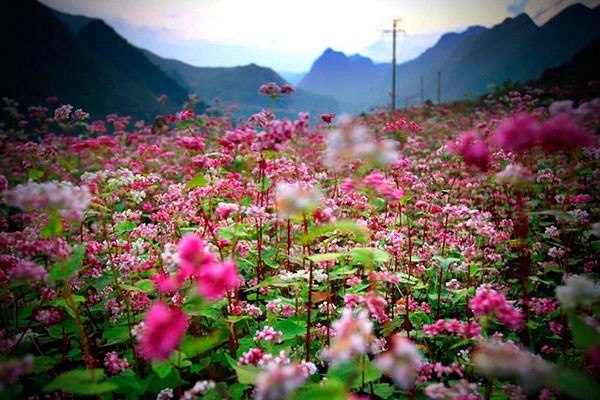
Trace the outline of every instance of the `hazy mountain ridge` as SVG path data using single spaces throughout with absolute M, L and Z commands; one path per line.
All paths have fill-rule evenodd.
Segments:
M 246 118 L 253 114 L 271 106 L 270 98 L 258 93 L 260 86 L 268 82 L 276 82 L 279 86 L 287 83 L 280 75 L 270 68 L 259 66 L 255 64 L 235 67 L 196 67 L 177 60 L 167 59 L 158 56 L 148 51 L 144 51 L 146 57 L 170 76 L 188 87 L 202 99 L 211 103 L 215 97 L 220 99 L 225 105 L 236 105 L 238 109 L 235 114 Z M 328 112 L 338 112 L 339 107 L 336 101 L 329 97 L 311 93 L 305 90 L 299 89 L 293 94 L 284 96 L 276 101 L 275 113 L 280 117 L 286 117 L 295 118 L 299 112 L 309 112 L 313 115 Z
M 158 112 L 174 112 L 187 100 L 187 90 L 154 66 L 132 46 L 101 20 L 61 14 L 33 0 L 21 0 L 3 5 L 0 14 L 0 30 L 4 37 L 10 37 L 15 39 L 2 41 L 0 48 L 5 57 L 0 66 L 0 95 L 15 99 L 25 106 L 43 104 L 48 96 L 57 96 L 61 104 L 69 103 L 90 113 L 93 119 L 104 118 L 107 114 L 117 112 L 131 115 L 135 119 L 152 119 Z M 163 104 L 157 103 L 157 96 L 167 94 L 167 101 Z M 102 43 L 111 43 L 108 47 Z
M 173 113 L 181 109 L 192 92 L 203 101 L 196 110 L 202 112 L 215 97 L 221 99 L 224 106 L 237 105 L 236 115 L 246 118 L 262 109 L 271 107 L 270 98 L 257 93 L 262 84 L 272 81 L 282 85 L 287 82 L 272 69 L 252 64 L 238 67 L 222 68 L 195 67 L 175 60 L 167 60 L 132 45 L 101 19 L 65 14 L 51 9 L 33 0 L 24 0 L 11 7 L 6 7 L 0 19 L 5 37 L 16 36 L 18 41 L 4 41 L 0 48 L 9 59 L 1 65 L 0 96 L 12 98 L 24 105 L 45 104 L 46 97 L 57 96 L 61 104 L 69 103 L 90 113 L 95 120 L 115 111 L 135 118 L 150 120 L 160 113 Z M 275 112 L 280 117 L 296 118 L 299 112 L 308 111 L 314 114 L 339 111 L 337 101 L 325 96 L 315 95 L 304 90 L 297 90 L 294 94 L 277 100 Z M 167 95 L 166 103 L 158 103 L 157 98 L 163 94 Z
M 600 35 L 600 8 L 590 9 L 579 3 L 567 8 L 539 28 L 525 13 L 489 28 L 474 26 L 461 33 L 451 33 L 443 35 L 436 44 L 414 59 L 397 65 L 397 104 L 418 104 L 420 100 L 422 76 L 424 82 L 423 89 L 424 99 L 437 100 L 437 72 L 441 70 L 441 101 L 464 99 L 467 92 L 477 95 L 487 92 L 491 84 L 499 84 L 507 80 L 526 81 L 540 77 L 544 70 L 567 62 L 588 43 Z M 361 67 L 353 58 L 328 49 L 316 60 L 308 74 L 299 84 L 299 88 L 307 88 L 324 95 L 330 95 L 342 102 L 353 112 L 365 111 L 370 107 L 390 103 L 392 64 L 388 63 L 376 64 L 375 69 L 364 68 L 365 62 L 361 59 L 362 74 L 355 74 Z M 348 91 L 347 85 L 356 88 L 355 92 Z M 332 60 L 331 53 L 336 53 L 336 58 Z M 321 82 L 330 82 L 326 86 Z

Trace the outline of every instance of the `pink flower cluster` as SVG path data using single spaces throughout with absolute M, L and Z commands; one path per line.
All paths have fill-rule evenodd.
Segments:
M 514 331 L 520 328 L 523 324 L 524 316 L 520 310 L 514 308 L 511 302 L 509 302 L 503 294 L 497 292 L 493 289 L 484 286 L 477 289 L 475 297 L 469 301 L 469 305 L 476 317 L 479 317 L 490 314 L 494 314 L 499 322 L 508 326 L 510 330 Z
M 274 342 L 281 343 L 281 337 L 283 333 L 282 331 L 275 331 L 275 329 L 267 325 L 261 330 L 263 331 L 257 330 L 254 339 L 255 342 L 260 342 L 258 341 L 263 340 L 269 343 Z
M 578 126 L 574 120 L 566 113 L 558 113 L 557 115 L 542 123 L 535 116 L 522 114 L 510 119 L 504 121 L 497 129 L 492 138 L 493 142 L 504 149 L 516 152 L 521 152 L 526 151 L 538 146 L 547 151 L 552 151 L 571 150 L 576 148 L 589 146 L 595 143 L 594 135 Z
M 448 143 L 448 148 L 452 151 L 461 156 L 466 164 L 474 166 L 483 171 L 487 170 L 490 162 L 490 155 L 491 153 L 485 141 L 480 139 L 475 131 L 471 130 L 462 134 L 457 143 L 452 142 Z
M 476 321 L 463 323 L 455 319 L 447 321 L 440 319 L 434 324 L 429 325 L 425 324 L 423 327 L 423 334 L 426 336 L 435 336 L 446 333 L 453 333 L 460 337 L 468 339 L 477 339 L 481 338 L 481 326 Z
M 374 170 L 368 175 L 363 178 L 362 182 L 369 188 L 374 188 L 376 192 L 380 194 L 390 201 L 395 202 L 400 200 L 404 195 L 402 188 L 397 188 L 395 184 L 387 179 L 379 170 Z
M 389 122 L 384 126 L 383 130 L 387 132 L 401 132 L 405 131 L 423 133 L 423 128 L 415 122 L 411 120 L 405 118 L 401 118 L 393 122 Z
M 116 352 L 112 351 L 105 355 L 104 364 L 113 375 L 117 374 L 129 368 L 129 364 L 126 358 L 119 358 Z
M 187 315 L 180 309 L 167 305 L 160 300 L 152 306 L 145 317 L 141 334 L 138 341 L 140 354 L 144 359 L 151 360 L 166 360 L 170 355 L 179 345 L 188 327 L 189 323 Z
M 414 386 L 422 360 L 422 357 L 415 344 L 409 339 L 403 336 L 397 335 L 393 335 L 391 339 L 390 349 L 377 357 L 374 362 L 377 367 L 385 374 L 390 375 L 396 385 L 404 390 L 410 390 Z
M 527 305 L 532 312 L 538 315 L 550 313 L 555 311 L 559 304 L 555 299 L 547 298 L 539 298 L 533 297 L 528 300 Z
M 254 395 L 254 400 L 268 400 L 288 398 L 289 394 L 301 386 L 307 381 L 308 377 L 316 372 L 316 367 L 313 363 L 307 362 L 297 362 L 287 365 L 269 364 L 265 372 L 258 376 L 255 388 Z
M 175 142 L 177 145 L 187 149 L 200 152 L 203 151 L 206 145 L 202 137 L 186 136 L 177 137 Z
M 434 373 L 438 378 L 442 378 L 445 374 L 445 376 L 457 375 L 462 379 L 465 375 L 465 365 L 456 363 L 455 362 L 450 365 L 444 365 L 439 362 L 435 362 L 423 361 L 420 365 L 418 383 L 430 381 L 434 378 Z
M 174 115 L 170 114 L 167 115 L 167 119 L 168 121 L 173 123 L 187 120 L 195 117 L 195 113 L 193 110 L 189 109 L 188 110 L 184 110 L 179 112 Z
M 218 300 L 223 297 L 227 290 L 236 289 L 239 285 L 239 278 L 234 260 L 218 262 L 215 255 L 208 251 L 208 244 L 195 234 L 190 234 L 183 237 L 178 244 L 178 259 L 180 267 L 174 276 L 164 273 L 160 273 L 154 276 L 153 279 L 159 291 L 166 293 L 172 293 L 180 289 L 184 282 L 189 278 L 194 279 L 198 286 L 199 292 L 210 301 Z
M 364 311 L 359 312 L 356 318 L 354 318 L 350 309 L 345 307 L 340 318 L 332 323 L 332 327 L 335 332 L 334 340 L 331 347 L 323 351 L 323 358 L 328 359 L 334 365 L 341 364 L 355 356 L 367 354 L 371 348 L 372 343 L 374 339 L 373 330 L 373 324 L 369 319 L 367 313 Z
M 284 365 L 290 363 L 290 359 L 286 355 L 284 350 L 281 350 L 277 357 L 273 357 L 273 354 L 267 353 L 262 349 L 258 348 L 250 348 L 247 352 L 243 352 L 241 357 L 239 358 L 238 363 L 239 366 L 249 365 L 258 366 L 264 367 L 272 364 L 279 365 Z
M 332 124 L 331 123 L 337 114 L 332 113 L 328 113 L 326 114 L 322 114 L 320 117 L 320 119 L 324 122 L 328 124 Z
M 281 86 L 274 82 L 270 82 L 262 85 L 259 89 L 259 94 L 275 97 L 285 94 L 290 94 L 295 92 L 294 88 L 287 84 L 284 84 Z
M 363 309 L 368 309 L 370 316 L 374 317 L 379 323 L 384 323 L 390 320 L 386 313 L 387 301 L 383 297 L 379 296 L 372 292 L 370 292 L 365 296 L 349 293 L 344 296 L 345 308 L 353 309 L 360 305 Z

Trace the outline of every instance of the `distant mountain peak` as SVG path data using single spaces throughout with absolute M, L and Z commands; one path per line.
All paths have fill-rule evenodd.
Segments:
M 502 25 L 511 26 L 525 26 L 529 25 L 534 27 L 538 27 L 528 14 L 524 13 L 523 13 L 516 16 L 511 18 L 511 17 L 506 18 L 501 24 L 497 25 L 498 26 L 504 26 Z
M 76 15 L 66 14 L 52 9 L 53 14 L 65 25 L 67 26 L 74 36 L 78 36 L 82 29 L 92 22 L 101 21 L 98 19 Z

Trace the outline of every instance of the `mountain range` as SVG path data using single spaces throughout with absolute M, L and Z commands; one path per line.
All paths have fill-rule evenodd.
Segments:
M 509 80 L 520 82 L 539 78 L 546 69 L 568 62 L 576 53 L 600 35 L 600 7 L 591 9 L 578 3 L 565 9 L 542 26 L 538 26 L 525 14 L 510 18 L 491 28 L 473 26 L 460 33 L 449 33 L 442 36 L 436 44 L 415 59 L 398 65 L 396 69 L 396 81 L 397 103 L 412 105 L 417 104 L 426 99 L 437 100 L 438 75 L 440 79 L 441 101 L 463 100 L 468 94 L 479 95 L 490 90 L 490 86 Z M 391 102 L 392 64 L 376 64 L 360 55 L 348 56 L 328 48 L 314 63 L 297 87 L 336 98 L 343 109 L 355 112 L 365 111 L 370 107 Z M 421 99 L 421 80 L 423 80 L 423 99 Z
M 236 67 L 220 68 L 199 67 L 164 58 L 130 44 L 102 20 L 60 13 L 32 0 L 21 0 L 14 2 L 3 2 L 0 8 L 0 31 L 4 38 L 15 38 L 0 42 L 0 50 L 4 56 L 0 69 L 0 96 L 13 98 L 24 105 L 43 105 L 46 97 L 57 96 L 61 104 L 69 104 L 89 112 L 95 120 L 117 111 L 148 122 L 157 114 L 173 113 L 181 109 L 191 92 L 202 100 L 196 110 L 200 112 L 215 104 L 213 98 L 220 98 L 223 106 L 236 105 L 235 115 L 244 118 L 271 106 L 269 97 L 258 95 L 258 88 L 267 81 L 285 85 L 286 80 L 272 69 L 254 64 Z M 460 33 L 444 34 L 435 45 L 416 58 L 397 66 L 397 104 L 414 105 L 426 99 L 437 100 L 437 77 L 441 77 L 441 101 L 464 99 L 467 92 L 478 95 L 489 91 L 491 85 L 509 80 L 521 82 L 537 78 L 547 69 L 567 62 L 580 50 L 600 35 L 600 8 L 590 9 L 582 5 L 574 5 L 564 10 L 542 26 L 537 26 L 525 13 L 490 28 L 473 26 Z M 296 87 L 297 92 L 277 100 L 275 110 L 277 117 L 295 117 L 299 111 L 307 111 L 316 117 L 321 113 L 361 112 L 390 102 L 392 67 L 391 63 L 377 63 L 358 54 L 349 56 L 329 48 L 315 62 Z M 163 93 L 168 100 L 160 103 L 156 100 Z M 290 80 L 300 77 L 286 74 Z
M 5 39 L 0 42 L 0 51 L 4 58 L 0 65 L 0 96 L 12 98 L 26 107 L 44 104 L 47 97 L 56 96 L 61 104 L 70 104 L 91 114 L 92 118 L 102 118 L 110 113 L 126 113 L 137 119 L 152 119 L 157 113 L 177 111 L 188 98 L 188 90 L 152 64 L 140 50 L 132 46 L 101 20 L 66 15 L 54 11 L 32 0 L 3 2 L 0 8 L 0 34 Z M 167 96 L 166 102 L 160 103 L 156 100 L 162 93 Z

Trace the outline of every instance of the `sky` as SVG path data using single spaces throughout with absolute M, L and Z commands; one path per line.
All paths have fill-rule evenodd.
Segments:
M 436 43 L 442 34 L 449 32 L 459 32 L 473 25 L 492 26 L 525 11 L 539 26 L 566 7 L 579 2 L 591 7 L 599 6 L 600 0 L 321 0 L 39 0 L 44 4 L 65 13 L 101 18 L 135 46 L 149 50 L 162 57 L 177 59 L 196 66 L 221 67 L 255 64 L 272 68 L 279 72 L 307 72 L 316 58 L 328 47 L 348 55 L 360 54 L 379 62 L 392 62 L 392 25 L 394 19 L 399 18 L 397 42 L 397 59 L 399 63 L 414 58 Z

